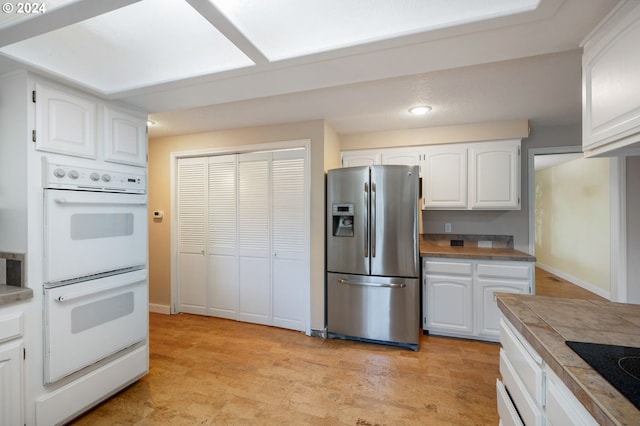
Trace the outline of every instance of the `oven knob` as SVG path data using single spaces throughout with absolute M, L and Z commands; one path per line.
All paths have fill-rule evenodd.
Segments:
M 72 171 L 69 171 L 69 177 L 72 179 L 76 179 L 80 176 L 79 175 L 78 171 L 74 170 L 70 170 Z
M 65 171 L 63 169 L 57 168 L 59 169 L 55 169 L 54 172 L 53 171 L 55 177 L 59 178 L 63 178 L 65 175 Z
M 111 176 L 107 174 L 103 174 L 102 176 L 102 180 L 105 182 L 109 182 L 111 180 Z
M 95 181 L 100 180 L 100 175 L 95 172 L 94 172 L 89 175 L 89 179 L 90 179 L 95 182 Z

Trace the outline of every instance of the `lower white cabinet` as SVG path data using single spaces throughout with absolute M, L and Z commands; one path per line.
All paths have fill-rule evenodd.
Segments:
M 503 379 L 498 379 L 496 384 L 497 400 L 497 407 L 501 425 L 513 425 L 590 426 L 598 424 L 584 407 L 517 330 L 502 316 L 500 322 L 500 338 L 502 347 L 500 351 L 500 374 Z
M 472 338 L 490 341 L 499 341 L 499 312 L 494 295 L 495 292 L 527 294 L 533 293 L 534 271 L 533 262 L 515 261 L 493 261 L 440 258 L 427 258 L 423 258 L 423 328 L 433 334 Z
M 9 315 L 4 315 L 0 314 L 0 396 L 0 425 L 24 425 L 23 376 L 23 354 L 24 348 L 22 339 L 23 333 L 23 313 L 13 313 Z

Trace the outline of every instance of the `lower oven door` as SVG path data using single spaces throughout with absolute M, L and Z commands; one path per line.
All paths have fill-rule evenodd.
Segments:
M 148 334 L 148 307 L 147 270 L 139 270 L 131 272 L 79 283 L 45 289 L 45 346 L 44 379 L 45 383 L 52 383 L 66 376 L 147 338 Z
M 147 200 L 145 194 L 133 194 L 45 189 L 45 212 L 44 216 L 45 234 L 44 270 L 46 283 L 54 283 L 81 277 L 145 265 L 147 260 Z

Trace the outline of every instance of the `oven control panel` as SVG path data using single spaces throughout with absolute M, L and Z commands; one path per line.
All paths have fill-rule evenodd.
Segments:
M 43 178 L 43 188 L 114 192 L 142 193 L 146 193 L 146 173 L 131 173 L 109 170 L 104 170 L 51 163 L 44 163 Z

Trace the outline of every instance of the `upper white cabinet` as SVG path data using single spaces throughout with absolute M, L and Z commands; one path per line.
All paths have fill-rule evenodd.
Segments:
M 467 191 L 468 183 L 467 146 L 462 144 L 451 144 L 453 145 L 435 146 L 427 148 L 422 164 L 423 174 L 423 208 L 430 209 L 466 209 L 468 205 L 468 195 Z
M 583 149 L 586 156 L 600 155 L 633 154 L 640 154 L 640 57 L 637 53 L 640 42 L 640 4 L 636 1 L 627 1 L 621 3 L 613 12 L 604 19 L 596 29 L 583 43 L 584 50 L 582 63 L 583 81 Z
M 141 166 L 145 166 L 147 161 L 147 116 L 130 111 L 109 106 L 104 106 L 104 134 L 105 160 L 111 162 L 121 163 Z
M 422 164 L 423 174 L 423 208 L 444 210 L 463 209 L 520 210 L 520 140 L 510 140 L 464 144 L 455 144 L 427 147 Z
M 37 150 L 116 163 L 145 167 L 147 163 L 147 143 L 146 114 L 138 111 L 126 109 L 76 91 L 38 80 L 34 82 L 32 99 L 35 104 L 35 129 L 33 129 L 33 139 Z
M 520 140 L 514 140 L 496 142 L 480 143 L 471 145 L 468 152 L 469 156 L 469 201 L 471 209 L 520 209 L 519 191 L 520 187 Z
M 344 151 L 342 154 L 342 167 L 364 166 L 377 165 L 381 164 L 386 165 L 400 165 L 421 166 L 421 161 L 424 150 L 422 147 L 403 147 L 399 148 L 389 148 L 374 150 L 366 150 Z M 419 175 L 422 177 L 422 170 Z
M 342 167 L 368 166 L 381 164 L 381 156 L 380 151 L 374 150 L 357 150 L 355 151 L 348 151 L 342 152 Z
M 37 150 L 95 159 L 96 155 L 96 103 L 89 99 L 70 92 L 59 89 L 40 83 L 36 83 L 33 97 L 36 107 L 36 129 L 33 135 Z

